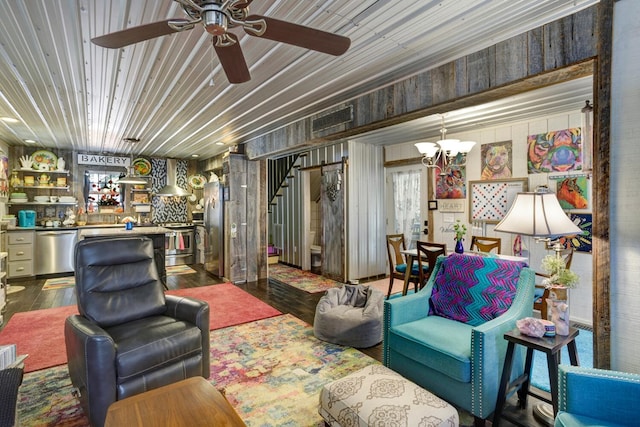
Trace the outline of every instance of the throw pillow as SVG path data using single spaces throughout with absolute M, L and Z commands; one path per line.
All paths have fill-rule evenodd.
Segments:
M 520 272 L 527 263 L 463 254 L 452 254 L 443 261 L 435 280 L 429 304 L 429 314 L 444 317 L 474 326 L 480 325 L 501 315 L 510 307 L 515 296 Z

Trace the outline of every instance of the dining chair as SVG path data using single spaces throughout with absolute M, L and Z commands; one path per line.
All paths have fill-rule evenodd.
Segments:
M 432 270 L 436 263 L 438 256 L 442 255 L 446 256 L 447 253 L 446 244 L 417 241 L 417 253 L 419 284 L 414 287 L 416 292 L 423 287 L 425 283 L 429 280 Z
M 541 319 L 547 320 L 547 298 L 549 298 L 549 291 L 543 284 L 536 283 L 534 293 L 534 301 L 533 308 L 540 311 Z M 561 251 L 560 256 L 564 259 L 567 269 L 569 269 L 571 265 L 574 250 L 571 246 Z M 543 273 L 535 272 L 536 277 L 549 278 L 550 275 Z
M 405 258 L 401 251 L 402 250 L 406 250 L 406 246 L 404 234 L 390 234 L 386 236 L 388 259 L 390 271 L 389 286 L 386 298 L 390 297 L 394 282 L 396 278 L 404 281 L 407 267 Z M 411 275 L 409 280 L 416 286 L 419 282 L 419 276 L 416 268 L 415 275 L 412 267 Z
M 501 238 L 480 236 L 472 236 L 470 250 L 476 250 L 480 252 L 488 253 L 494 249 L 496 249 L 496 254 L 501 254 Z

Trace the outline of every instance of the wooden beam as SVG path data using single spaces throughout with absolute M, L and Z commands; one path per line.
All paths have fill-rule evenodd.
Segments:
M 601 0 L 598 6 L 597 30 L 599 35 L 597 44 L 598 56 L 594 78 L 594 103 L 593 186 L 593 224 L 592 229 L 593 287 L 594 368 L 610 369 L 611 359 L 610 278 L 610 245 L 609 232 L 610 226 L 609 203 L 610 181 L 610 162 L 611 84 L 612 74 L 611 69 L 613 42 L 613 18 L 614 0 Z

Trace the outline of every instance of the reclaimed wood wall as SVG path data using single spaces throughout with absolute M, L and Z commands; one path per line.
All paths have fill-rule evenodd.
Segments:
M 480 104 L 539 87 L 591 74 L 593 68 L 586 62 L 596 56 L 596 27 L 597 7 L 591 7 L 575 14 L 532 30 L 459 59 L 358 97 L 250 141 L 245 145 L 247 156 L 252 159 L 277 155 L 339 140 L 368 131 L 447 111 Z M 314 129 L 314 124 L 324 117 L 340 111 L 350 111 L 351 119 L 332 126 L 322 126 Z

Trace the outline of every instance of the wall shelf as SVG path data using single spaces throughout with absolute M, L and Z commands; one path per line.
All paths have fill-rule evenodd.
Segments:
M 10 206 L 13 205 L 35 205 L 46 206 L 65 205 L 73 206 L 77 205 L 77 202 L 9 202 L 6 204 Z
M 21 185 L 17 185 L 19 186 L 14 186 L 11 188 L 32 189 L 50 189 L 61 190 L 65 190 L 69 191 L 70 186 L 54 186 L 44 185 L 46 186 L 38 185 L 29 186 Z
M 69 170 L 43 170 L 29 169 L 25 169 L 19 168 L 21 169 L 14 169 L 13 172 L 20 172 L 29 173 L 40 174 L 44 173 L 55 174 L 64 174 L 69 175 Z

